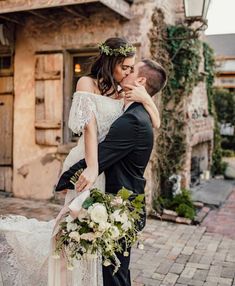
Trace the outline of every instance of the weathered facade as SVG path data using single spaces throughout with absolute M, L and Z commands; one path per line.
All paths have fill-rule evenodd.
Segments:
M 46 199 L 51 197 L 60 172 L 64 156 L 75 142 L 67 126 L 68 117 L 71 100 L 77 78 L 82 75 L 88 58 L 97 53 L 97 43 L 104 41 L 107 37 L 124 36 L 136 46 L 138 58 L 150 57 L 148 33 L 152 25 L 151 17 L 155 7 L 161 8 L 165 15 L 165 21 L 169 24 L 174 24 L 182 14 L 182 1 L 160 0 L 115 1 L 111 0 L 95 1 L 88 0 L 66 1 L 28 1 L 24 0 L 16 1 L 0 1 L 0 56 L 2 65 L 0 67 L 0 101 L 5 103 L 0 108 L 1 129 L 0 174 L 0 189 L 14 193 L 15 196 L 39 199 Z M 189 149 L 204 141 L 211 141 L 209 130 L 203 139 L 200 133 L 212 127 L 204 118 L 193 118 L 193 112 L 200 109 L 207 110 L 207 102 L 205 90 L 205 85 L 196 88 L 186 109 L 193 125 L 189 131 Z M 150 161 L 146 175 L 149 179 L 147 184 L 148 200 L 150 205 L 154 186 Z M 186 185 L 189 185 L 190 177 L 191 152 L 185 170 Z

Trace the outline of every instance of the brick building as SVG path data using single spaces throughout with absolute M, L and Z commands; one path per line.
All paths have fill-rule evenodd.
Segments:
M 150 57 L 150 44 L 148 33 L 152 26 L 151 16 L 156 6 L 164 12 L 166 24 L 173 24 L 183 17 L 183 1 L 161 0 L 138 0 L 134 1 L 114 0 L 59 0 L 47 1 L 5 0 L 0 2 L 0 118 L 1 122 L 0 137 L 0 189 L 9 192 L 13 192 L 15 196 L 28 198 L 45 199 L 52 197 L 54 185 L 60 173 L 62 162 L 65 155 L 75 143 L 76 139 L 70 132 L 67 125 L 71 99 L 77 79 L 86 72 L 88 58 L 97 53 L 97 44 L 112 36 L 124 36 L 136 46 L 138 59 L 145 57 Z M 202 82 L 194 91 L 185 110 L 189 116 L 188 147 L 187 162 L 184 169 L 185 185 L 190 185 L 190 171 L 192 154 L 196 156 L 203 153 L 206 158 L 203 168 L 209 169 L 212 140 L 213 136 L 211 119 L 202 116 L 207 110 L 207 99 L 205 86 Z M 151 180 L 153 170 L 150 162 L 146 175 L 149 179 L 147 186 L 150 204 L 154 186 Z

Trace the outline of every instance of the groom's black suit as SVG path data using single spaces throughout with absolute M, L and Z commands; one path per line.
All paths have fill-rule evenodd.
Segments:
M 143 176 L 146 167 L 153 147 L 153 133 L 151 121 L 149 115 L 141 103 L 132 103 L 120 118 L 118 118 L 112 125 L 104 141 L 99 144 L 98 149 L 99 173 L 105 172 L 106 182 L 106 193 L 117 193 L 123 186 L 137 194 L 143 194 L 146 181 Z M 118 255 L 121 262 L 121 266 L 118 271 L 114 276 L 112 275 L 113 269 L 112 267 L 103 267 L 104 286 L 127 286 L 131 285 L 130 279 L 129 266 L 130 257 L 125 257 L 122 255 Z M 56 191 L 67 189 L 72 189 L 75 187 L 68 181 L 79 169 L 87 167 L 84 159 L 75 164 L 67 171 L 63 173 L 56 187 Z M 143 229 L 145 221 L 141 227 Z

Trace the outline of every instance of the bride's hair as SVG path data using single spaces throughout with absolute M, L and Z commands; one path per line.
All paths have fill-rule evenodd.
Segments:
M 103 43 L 99 45 L 100 53 L 91 67 L 91 76 L 97 80 L 98 87 L 102 95 L 109 96 L 119 91 L 117 89 L 118 84 L 113 77 L 114 68 L 118 64 L 122 63 L 126 58 L 133 57 L 135 54 L 135 48 L 123 38 L 114 37 L 116 38 L 109 38 Z

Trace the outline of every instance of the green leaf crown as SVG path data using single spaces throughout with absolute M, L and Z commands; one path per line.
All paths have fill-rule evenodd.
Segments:
M 130 44 L 126 44 L 123 46 L 118 47 L 120 48 L 116 48 L 114 49 L 110 47 L 104 43 L 100 43 L 98 46 L 100 50 L 100 53 L 109 56 L 116 56 L 121 55 L 126 57 L 130 52 L 136 52 L 136 48 Z

